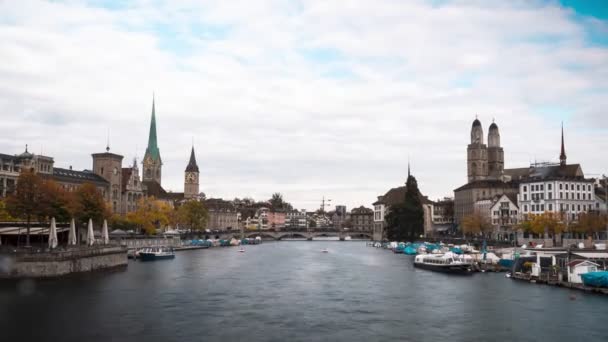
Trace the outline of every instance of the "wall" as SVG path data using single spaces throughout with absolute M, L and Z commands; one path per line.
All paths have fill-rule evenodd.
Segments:
M 4 263 L 0 269 L 0 278 L 32 278 L 55 277 L 65 275 L 72 273 L 87 272 L 96 270 L 127 266 L 127 251 L 124 247 L 112 246 L 113 247 L 101 246 L 97 247 L 83 247 L 65 251 L 41 252 L 22 252 L 3 254 Z

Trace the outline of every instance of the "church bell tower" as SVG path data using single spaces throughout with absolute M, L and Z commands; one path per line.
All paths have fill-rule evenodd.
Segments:
M 146 182 L 154 181 L 160 185 L 162 176 L 162 163 L 157 142 L 156 122 L 155 115 L 155 102 L 153 97 L 152 111 L 149 135 L 148 146 L 147 146 L 143 161 L 143 181 Z
M 471 142 L 468 146 L 467 151 L 467 163 L 468 183 L 487 179 L 488 175 L 488 160 L 487 147 L 484 143 L 483 138 L 483 130 L 479 120 L 476 118 L 472 125 L 471 134 Z
M 184 198 L 189 199 L 196 198 L 199 194 L 199 169 L 196 160 L 195 156 L 194 147 L 192 147 L 190 159 L 188 164 L 185 170 L 184 181 Z

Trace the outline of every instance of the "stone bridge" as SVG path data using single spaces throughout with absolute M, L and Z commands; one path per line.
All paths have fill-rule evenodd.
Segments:
M 295 239 L 302 239 L 311 240 L 328 237 L 336 237 L 343 241 L 348 235 L 353 239 L 359 239 L 372 240 L 372 232 L 364 231 L 349 231 L 327 230 L 323 230 L 319 231 L 315 230 L 308 231 L 296 230 L 280 230 L 276 231 L 268 230 L 247 230 L 245 231 L 224 231 L 216 233 L 212 233 L 208 234 L 210 238 L 228 239 L 233 237 L 238 238 L 246 237 L 247 238 L 254 238 L 259 236 L 263 239 L 270 240 Z

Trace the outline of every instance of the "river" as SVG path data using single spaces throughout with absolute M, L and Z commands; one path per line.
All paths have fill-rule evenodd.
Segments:
M 365 246 L 365 242 L 347 241 L 287 241 L 246 247 L 246 253 L 239 253 L 235 247 L 178 252 L 176 259 L 144 263 L 132 260 L 125 271 L 101 272 L 50 280 L 0 282 L 0 337 L 5 341 L 309 341 L 579 341 L 608 341 L 608 298 L 559 288 L 524 283 L 505 278 L 503 274 L 479 273 L 469 277 L 447 275 L 412 268 L 412 257 Z M 320 253 L 326 247 L 330 253 Z

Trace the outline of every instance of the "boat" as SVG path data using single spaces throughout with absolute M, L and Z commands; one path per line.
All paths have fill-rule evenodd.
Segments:
M 165 259 L 173 259 L 175 256 L 174 250 L 169 247 L 159 246 L 161 247 L 149 247 L 142 249 L 139 253 L 139 257 L 141 261 L 151 261 Z
M 240 248 L 239 251 L 240 253 L 244 253 L 245 251 L 245 249 L 244 248 Z
M 414 260 L 414 267 L 434 271 L 447 273 L 468 275 L 472 274 L 472 264 L 468 261 L 460 259 L 450 252 L 443 254 L 435 254 L 417 255 Z
M 326 248 L 321 251 L 323 253 L 328 253 L 329 252 Z

